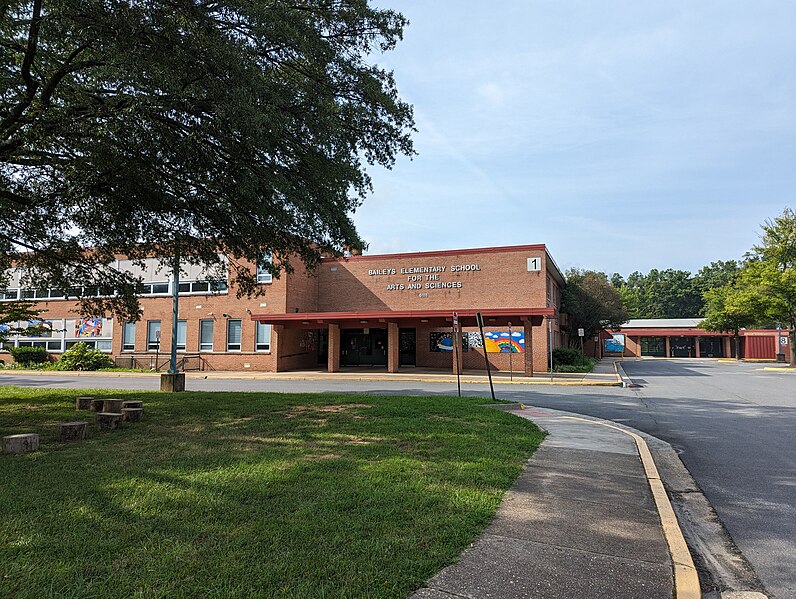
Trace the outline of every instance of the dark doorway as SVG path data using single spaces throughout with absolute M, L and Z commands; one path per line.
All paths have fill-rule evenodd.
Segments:
M 387 366 L 387 329 L 343 329 L 341 333 L 341 366 Z
M 402 328 L 399 332 L 399 366 L 416 366 L 416 329 L 412 328 Z
M 700 338 L 700 357 L 717 358 L 724 357 L 723 352 L 723 339 L 719 337 Z
M 670 357 L 695 357 L 694 341 L 694 337 L 670 337 Z
M 318 364 L 321 365 L 321 364 L 326 365 L 328 362 L 328 329 L 320 329 L 318 332 Z

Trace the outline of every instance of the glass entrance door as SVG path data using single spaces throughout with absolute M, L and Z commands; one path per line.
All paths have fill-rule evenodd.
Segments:
M 402 328 L 399 332 L 399 366 L 416 366 L 416 329 L 412 328 Z
M 341 366 L 365 366 L 382 365 L 387 366 L 387 331 L 383 329 L 343 329 L 341 333 Z

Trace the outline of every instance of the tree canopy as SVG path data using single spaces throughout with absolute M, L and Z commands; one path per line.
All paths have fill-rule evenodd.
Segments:
M 13 261 L 24 267 L 29 285 L 66 289 L 82 284 L 115 288 L 117 297 L 86 301 L 87 311 L 109 310 L 126 317 L 137 315 L 136 280 L 107 266 L 117 253 L 133 257 L 178 252 L 184 260 L 215 264 L 220 252 L 228 257 L 234 280 L 243 294 L 254 291 L 257 278 L 248 266 L 268 254 L 282 257 L 264 265 L 277 276 L 294 255 L 313 267 L 323 253 L 364 246 L 351 216 L 372 188 L 367 165 L 391 167 L 399 154 L 412 155 L 413 110 L 399 98 L 393 75 L 372 63 L 373 55 L 394 48 L 407 21 L 396 11 L 371 7 L 366 0 L 293 0 L 186 2 L 115 0 L 19 0 L 0 2 L 0 215 L 5 225 L 0 232 L 0 280 Z
M 724 286 L 738 274 L 739 266 L 735 260 L 713 262 L 709 265 L 702 268 L 694 275 L 685 270 L 667 269 L 662 270 L 652 269 L 646 275 L 637 271 L 630 274 L 626 281 L 621 275 L 614 273 L 611 278 L 612 285 L 619 291 L 630 318 L 691 318 L 704 315 L 706 310 L 704 294 L 711 289 Z
M 616 289 L 612 287 L 605 273 L 578 269 L 571 269 L 566 273 L 567 283 L 562 292 L 562 311 L 568 315 L 567 324 L 562 327 L 569 335 L 570 344 L 578 343 L 578 328 L 584 328 L 584 337 L 591 337 L 607 327 L 619 326 L 629 318 L 622 304 L 622 299 Z

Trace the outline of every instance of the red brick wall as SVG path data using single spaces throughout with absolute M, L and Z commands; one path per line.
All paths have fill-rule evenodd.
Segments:
M 324 261 L 318 270 L 319 286 L 319 311 L 359 311 L 457 309 L 535 307 L 546 307 L 546 252 L 542 249 L 535 250 L 488 253 L 466 252 L 444 256 L 356 257 L 334 261 Z M 449 289 L 425 289 L 426 283 L 437 283 L 427 279 L 432 273 L 419 275 L 401 274 L 400 268 L 445 266 L 445 271 L 438 273 L 440 282 L 460 283 L 461 287 Z M 527 258 L 541 258 L 542 271 L 532 272 L 527 271 Z M 388 290 L 388 285 L 407 285 L 421 283 L 422 289 Z M 478 265 L 479 271 L 451 272 L 451 266 Z M 382 274 L 368 275 L 369 271 L 395 269 L 395 274 Z M 409 281 L 411 276 L 420 276 L 422 281 Z

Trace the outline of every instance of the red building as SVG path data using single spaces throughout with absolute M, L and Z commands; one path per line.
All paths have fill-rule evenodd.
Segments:
M 691 319 L 636 319 L 628 321 L 617 331 L 605 331 L 602 337 L 603 352 L 608 355 L 622 355 L 628 357 L 680 357 L 693 358 L 706 357 L 710 358 L 735 357 L 736 351 L 732 333 L 710 332 L 699 328 L 700 318 Z M 788 344 L 788 331 L 782 331 L 778 337 L 776 330 L 741 330 L 740 335 L 740 356 L 745 359 L 775 360 L 780 349 L 787 354 Z
M 507 371 L 511 352 L 513 369 L 527 375 L 547 369 L 549 346 L 560 346 L 559 307 L 564 279 L 543 244 L 534 245 L 326 258 L 313 273 L 299 266 L 275 280 L 264 271 L 257 271 L 262 295 L 239 299 L 228 283 L 210 283 L 211 275 L 188 265 L 180 283 L 177 347 L 184 369 L 281 371 L 325 368 L 333 372 L 350 366 L 381 368 L 391 372 L 415 366 L 445 369 L 470 369 L 484 369 L 484 350 L 494 368 Z M 28 298 L 36 301 L 55 332 L 48 338 L 19 336 L 12 344 L 44 346 L 55 356 L 80 340 L 113 355 L 119 365 L 135 367 L 163 367 L 171 347 L 172 283 L 166 259 L 151 258 L 143 269 L 121 258 L 116 266 L 144 278 L 145 292 L 141 297 L 142 317 L 138 322 L 116 323 L 105 315 L 83 320 L 75 316 L 76 304 L 59 291 L 22 289 L 18 282 L 1 296 L 7 299 Z M 475 313 L 484 314 L 486 348 L 476 333 Z M 454 330 L 454 314 L 458 315 L 459 326 Z M 84 288 L 82 294 L 103 292 Z

